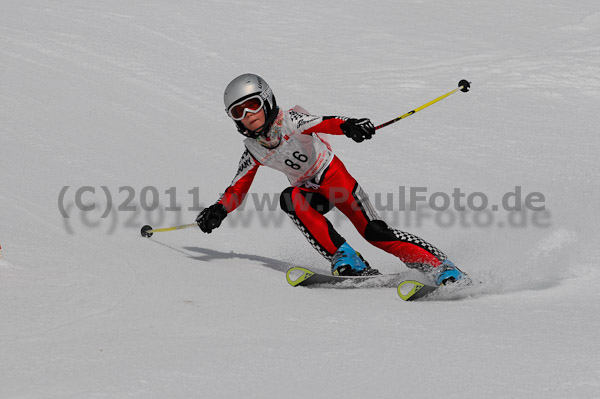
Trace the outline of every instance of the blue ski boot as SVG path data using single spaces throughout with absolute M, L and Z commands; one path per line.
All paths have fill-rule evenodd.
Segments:
M 466 282 L 470 282 L 470 278 L 463 272 L 459 269 L 449 260 L 445 260 L 442 264 L 437 267 L 433 269 L 433 277 L 435 284 L 439 286 L 444 285 L 462 280 Z
M 335 276 L 367 276 L 380 274 L 378 270 L 372 269 L 359 253 L 358 253 L 347 243 L 345 243 L 338 248 L 332 259 L 332 274 Z

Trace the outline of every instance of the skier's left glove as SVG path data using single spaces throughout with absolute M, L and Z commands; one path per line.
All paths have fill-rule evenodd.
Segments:
M 216 203 L 207 208 L 203 209 L 200 213 L 196 219 L 197 224 L 202 231 L 209 234 L 215 229 L 219 227 L 227 215 L 227 211 L 223 205 L 219 203 Z
M 357 142 L 361 142 L 365 140 L 371 139 L 375 133 L 375 129 L 373 123 L 367 118 L 363 118 L 361 119 L 349 119 L 345 122 L 340 125 L 340 127 L 345 135 L 350 138 Z

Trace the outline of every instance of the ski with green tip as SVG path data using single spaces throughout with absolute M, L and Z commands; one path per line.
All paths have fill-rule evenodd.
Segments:
M 415 280 L 406 280 L 399 283 L 397 290 L 399 297 L 406 301 L 411 301 L 426 297 L 427 296 L 438 289 L 440 287 L 426 284 L 420 282 Z
M 385 275 L 359 276 L 336 276 L 319 273 L 303 267 L 292 267 L 287 271 L 286 276 L 287 282 L 292 286 L 317 286 L 343 288 L 366 288 L 391 287 L 396 286 L 400 279 L 400 275 L 393 274 Z

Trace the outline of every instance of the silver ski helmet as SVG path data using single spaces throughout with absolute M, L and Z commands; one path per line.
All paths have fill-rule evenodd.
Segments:
M 279 111 L 272 90 L 266 81 L 256 74 L 247 73 L 237 77 L 230 82 L 226 88 L 224 94 L 224 100 L 225 110 L 228 115 L 236 124 L 238 131 L 247 137 L 256 138 L 268 132 Z M 257 112 L 264 108 L 265 114 L 265 123 L 259 130 L 253 131 L 249 130 L 242 124 L 241 120 L 247 111 L 252 112 Z M 260 103 L 260 107 L 254 111 L 246 109 L 240 114 L 231 113 L 237 106 L 252 98 L 256 98 Z

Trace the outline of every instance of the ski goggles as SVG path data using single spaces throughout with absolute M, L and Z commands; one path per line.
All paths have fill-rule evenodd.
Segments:
M 234 121 L 239 121 L 243 120 L 248 112 L 252 113 L 256 113 L 260 111 L 264 106 L 264 101 L 260 95 L 255 95 L 240 102 L 234 105 L 229 109 L 228 114 Z

